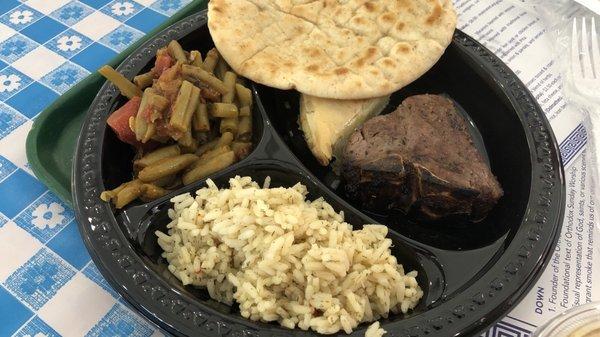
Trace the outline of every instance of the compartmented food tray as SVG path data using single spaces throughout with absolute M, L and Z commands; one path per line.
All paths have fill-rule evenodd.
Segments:
M 407 314 L 391 315 L 380 323 L 390 336 L 432 336 L 475 335 L 508 312 L 527 292 L 543 270 L 555 246 L 563 216 L 565 191 L 563 173 L 556 142 L 542 111 L 520 80 L 493 54 L 462 32 L 457 31 L 451 44 L 439 62 L 423 77 L 393 95 L 384 113 L 390 112 L 405 98 L 413 94 L 432 93 L 451 97 L 461 108 L 472 126 L 474 138 L 504 189 L 504 196 L 484 220 L 477 223 L 460 221 L 423 223 L 394 212 L 372 212 L 345 197 L 339 180 L 329 167 L 320 166 L 311 154 L 297 125 L 299 93 L 292 91 L 282 91 L 254 84 L 254 150 L 247 158 L 211 176 L 216 184 L 223 187 L 234 175 L 251 176 L 256 182 L 271 176 L 271 186 L 291 186 L 299 182 L 307 186 L 310 200 L 321 196 L 338 211 L 343 211 L 347 222 L 356 226 L 372 223 L 386 224 L 394 245 L 391 251 L 408 270 L 416 270 L 424 295 L 418 306 Z M 94 261 L 111 285 L 140 312 L 172 334 L 183 336 L 269 336 L 316 335 L 311 331 L 289 330 L 279 326 L 244 319 L 236 308 L 212 300 L 205 290 L 183 285 L 168 271 L 154 232 L 166 226 L 170 197 L 206 186 L 204 180 L 186 186 L 162 198 L 146 203 L 138 202 L 119 210 L 100 200 L 100 193 L 130 179 L 130 166 L 134 154 L 117 142 L 114 134 L 106 126 L 106 118 L 125 101 L 113 85 L 107 83 L 102 86 L 85 119 L 78 142 L 73 171 L 73 195 L 80 231 Z M 179 22 L 158 34 L 139 48 L 118 67 L 119 72 L 131 78 L 149 67 L 157 50 L 175 38 L 186 50 L 197 49 L 204 54 L 212 45 L 206 22 L 206 12 L 201 12 Z M 351 335 L 363 336 L 367 325 L 360 325 Z

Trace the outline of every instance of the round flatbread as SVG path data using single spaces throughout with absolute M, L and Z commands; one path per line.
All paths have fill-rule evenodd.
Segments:
M 376 1 L 354 0 L 210 0 L 208 7 L 208 25 L 216 47 L 224 58 L 236 72 L 256 82 L 282 89 L 296 89 L 300 92 L 320 97 L 342 99 L 360 99 L 384 96 L 405 86 L 422 75 L 435 64 L 451 41 L 456 24 L 456 16 L 451 0 L 380 0 Z

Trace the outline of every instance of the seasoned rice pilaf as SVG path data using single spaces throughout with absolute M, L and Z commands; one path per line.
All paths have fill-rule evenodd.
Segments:
M 386 317 L 391 313 L 405 313 L 416 306 L 423 293 L 416 280 L 417 271 L 406 272 L 389 250 L 393 242 L 387 237 L 387 227 L 380 225 L 364 225 L 362 229 L 353 230 L 351 225 L 345 222 L 343 212 L 337 213 L 322 197 L 313 201 L 306 200 L 307 188 L 299 183 L 289 188 L 269 188 L 269 177 L 262 188 L 249 177 L 236 177 L 229 180 L 230 188 L 220 189 L 211 180 L 193 196 L 188 193 L 172 198 L 174 206 L 169 212 L 168 233 L 156 232 L 170 271 L 185 285 L 205 287 L 212 298 L 230 305 L 237 301 L 242 316 L 253 320 L 278 323 L 288 328 L 311 329 L 324 334 L 331 334 L 343 329 L 348 334 L 362 322 L 370 322 Z M 371 328 L 373 336 L 380 336 L 383 332 L 378 325 Z

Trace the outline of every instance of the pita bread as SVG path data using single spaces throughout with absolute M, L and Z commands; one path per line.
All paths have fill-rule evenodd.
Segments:
M 208 24 L 212 37 L 219 52 L 237 73 L 262 84 L 282 89 L 296 89 L 300 92 L 320 97 L 340 99 L 364 99 L 384 96 L 398 90 L 418 78 L 435 64 L 451 41 L 456 24 L 456 16 L 451 0 L 381 0 L 377 1 L 351 0 L 210 0 L 208 7 Z

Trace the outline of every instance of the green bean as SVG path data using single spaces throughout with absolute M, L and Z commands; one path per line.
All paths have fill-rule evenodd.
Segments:
M 225 73 L 231 69 L 229 67 L 223 58 L 220 58 L 218 62 L 214 71 L 215 76 L 220 79 L 223 80 L 224 80 Z
M 117 87 L 120 91 L 122 95 L 130 99 L 136 96 L 141 97 L 142 93 L 141 89 L 118 72 L 110 66 L 106 65 L 98 69 L 98 72 Z
M 199 145 L 202 144 L 204 144 L 208 142 L 211 135 L 208 133 L 210 132 L 195 131 L 194 133 L 194 137 L 197 141 Z
M 185 113 L 182 118 L 175 121 L 177 123 L 171 123 L 171 125 L 175 130 L 181 134 L 177 137 L 173 137 L 179 141 L 181 137 L 185 138 L 180 144 L 189 147 L 196 145 L 193 139 L 191 134 L 192 126 L 192 120 L 200 102 L 200 89 L 194 86 L 193 85 L 190 95 L 187 107 L 186 108 Z
M 239 118 L 238 128 L 237 135 L 237 139 L 243 141 L 248 141 L 251 139 L 252 135 L 252 118 L 248 116 L 244 116 Z
M 131 182 L 127 182 L 120 185 L 114 189 L 112 190 L 107 190 L 102 192 L 100 196 L 101 200 L 108 202 L 116 197 L 119 192 L 124 188 Z
M 226 146 L 222 146 L 205 152 L 205 153 L 200 156 L 198 161 L 191 165 L 186 169 L 186 173 L 202 165 L 207 161 L 215 157 L 227 152 L 232 151 L 231 147 L 227 145 Z
M 213 140 L 200 146 L 199 147 L 195 153 L 197 154 L 195 155 L 201 155 L 215 148 L 215 146 L 219 141 L 219 139 L 215 139 Z
M 227 71 L 224 76 L 223 82 L 227 90 L 227 94 L 226 92 L 222 97 L 222 102 L 225 103 L 233 103 L 234 98 L 236 93 L 236 80 L 237 76 L 234 72 L 228 71 Z
M 172 40 L 168 45 L 167 49 L 168 49 L 169 54 L 177 61 L 183 63 L 188 63 L 187 57 L 184 50 L 183 50 L 181 46 L 176 40 Z
M 248 142 L 236 142 L 238 141 L 231 143 L 231 148 L 234 152 L 238 160 L 240 160 L 248 156 L 252 148 L 252 143 Z
M 203 68 L 204 66 L 203 59 L 202 61 L 202 56 L 200 52 L 196 50 L 194 50 L 190 52 L 191 64 L 193 66 Z
M 211 49 L 211 50 L 207 52 L 204 62 L 204 69 L 209 72 L 213 72 L 217 64 L 219 58 L 219 54 L 215 47 Z
M 233 133 L 229 132 L 223 132 L 221 136 L 216 143 L 214 147 L 215 149 L 220 147 L 227 146 L 231 144 L 234 138 Z
M 115 206 L 118 210 L 122 208 L 140 196 L 142 192 L 140 180 L 134 180 L 126 185 L 116 196 Z
M 103 201 L 108 202 L 112 199 L 112 195 L 110 191 L 102 191 L 100 195 L 100 199 Z
M 182 74 L 185 76 L 190 77 L 201 82 L 202 82 L 211 87 L 220 93 L 223 94 L 227 93 L 227 89 L 223 82 L 207 71 L 201 68 L 190 65 L 182 65 Z
M 186 153 L 194 153 L 197 149 L 198 145 L 196 140 L 193 137 L 190 129 L 189 129 L 178 139 L 178 143 L 182 146 L 182 150 Z
M 150 94 L 155 91 L 151 88 L 146 88 L 143 93 L 140 105 L 137 112 L 135 122 L 135 130 L 134 132 L 137 140 L 144 142 L 142 140 L 150 137 L 147 137 L 148 125 L 147 121 L 145 117 L 145 113 L 148 108 Z
M 187 81 L 183 81 L 181 87 L 174 103 L 172 107 L 172 111 L 169 123 L 172 128 L 177 131 L 182 133 L 185 132 L 186 126 L 186 116 L 187 110 L 191 97 L 192 91 L 194 86 L 191 82 Z
M 180 176 L 178 175 L 179 176 L 175 176 L 171 184 L 164 186 L 165 189 L 169 190 L 173 190 L 181 186 L 182 184 L 182 180 Z
M 190 100 L 188 104 L 188 106 L 186 110 L 185 120 L 185 124 L 186 130 L 191 131 L 192 127 L 191 123 L 194 115 L 200 103 L 200 89 L 194 86 L 192 89 L 192 92 L 190 96 Z
M 238 123 L 238 119 L 237 117 L 234 117 L 230 118 L 222 118 L 220 124 L 220 131 L 223 135 L 223 133 L 228 133 L 237 134 L 239 126 Z
M 238 83 L 238 84 L 235 85 L 236 93 L 239 102 L 241 107 L 248 107 L 252 106 L 252 93 L 250 89 Z
M 231 165 L 235 162 L 235 155 L 233 151 L 230 151 L 219 155 L 205 162 L 201 165 L 190 171 L 185 173 L 182 177 L 183 184 L 187 185 L 194 182 L 204 178 L 211 174 L 226 168 Z
M 141 188 L 138 186 L 129 186 L 131 187 L 127 187 L 122 191 L 121 191 L 117 197 L 114 203 L 116 208 L 120 209 L 139 197 L 141 194 Z
M 171 176 L 166 176 L 158 179 L 154 181 L 150 182 L 150 184 L 155 185 L 161 187 L 167 186 L 171 184 L 176 180 L 176 176 L 174 175 L 169 175 Z
M 244 117 L 251 116 L 251 110 L 249 106 L 244 106 L 239 109 L 239 115 L 240 117 Z
M 137 86 L 139 88 L 143 90 L 144 89 L 153 85 L 154 75 L 152 71 L 138 75 L 134 77 L 133 81 Z
M 193 166 L 197 166 L 197 164 L 202 162 L 213 158 L 221 154 L 228 152 L 232 150 L 229 145 L 225 145 L 214 149 L 205 153 L 201 156 L 200 155 L 200 160 Z
M 166 110 L 169 106 L 169 101 L 167 98 L 160 95 L 155 92 L 153 92 L 149 97 L 149 104 L 153 109 L 155 113 L 160 113 Z
M 154 140 L 160 143 L 164 143 L 162 144 L 169 142 L 170 138 L 171 140 L 170 136 L 169 136 L 165 134 L 160 134 L 156 133 L 152 138 L 152 140 Z
M 204 103 L 200 103 L 194 114 L 193 125 L 195 131 L 207 132 L 210 131 L 210 124 L 208 116 L 207 105 Z
M 180 148 L 176 145 L 172 145 L 170 146 L 166 146 L 150 152 L 134 162 L 134 165 L 143 168 L 155 163 L 163 159 L 170 157 L 178 156 L 181 152 Z
M 235 104 L 229 103 L 214 103 L 209 105 L 209 112 L 212 117 L 225 118 L 236 118 L 239 113 L 238 108 Z
M 149 123 L 143 138 L 142 138 L 141 142 L 144 144 L 148 142 L 148 141 L 152 139 L 156 133 L 156 125 L 153 123 Z
M 175 157 L 171 157 L 163 159 L 146 167 L 139 172 L 138 177 L 141 181 L 146 182 L 150 182 L 161 178 L 167 176 L 175 174 L 183 170 L 188 166 L 195 162 L 199 158 L 193 154 L 184 154 Z
M 151 184 L 143 184 L 142 187 L 142 192 L 143 190 L 142 196 L 145 200 L 149 201 L 157 199 L 169 193 L 170 191 L 163 188 L 162 187 Z

